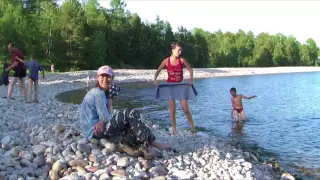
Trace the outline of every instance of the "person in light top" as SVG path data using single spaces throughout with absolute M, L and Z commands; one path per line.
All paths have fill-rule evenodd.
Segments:
M 159 149 L 171 149 L 170 145 L 166 144 L 160 143 L 156 140 L 156 138 L 151 131 L 141 120 L 141 115 L 139 111 L 135 109 L 125 109 L 115 114 L 111 115 L 112 103 L 112 99 L 105 92 L 109 92 L 109 88 L 112 83 L 114 75 L 112 68 L 106 65 L 99 68 L 97 72 L 97 81 L 96 86 L 89 91 L 87 93 L 83 99 L 82 103 L 79 108 L 80 126 L 85 137 L 89 139 L 94 138 L 98 139 L 105 138 L 109 138 L 115 136 L 129 137 L 126 139 L 133 139 L 133 141 L 127 142 L 129 145 L 134 146 L 141 144 L 146 144 L 155 147 Z

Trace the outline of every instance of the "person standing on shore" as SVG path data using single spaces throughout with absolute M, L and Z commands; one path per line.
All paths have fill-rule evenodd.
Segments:
M 51 64 L 51 69 L 50 69 L 53 74 L 54 71 L 54 64 Z
M 18 49 L 15 47 L 14 43 L 9 43 L 8 48 L 9 53 L 11 53 L 11 64 L 7 69 L 6 67 L 5 71 L 8 72 L 12 69 L 15 71 L 12 81 L 10 81 L 8 88 L 7 98 L 8 100 L 12 99 L 11 97 L 13 90 L 14 85 L 19 81 L 19 83 L 21 91 L 23 98 L 24 103 L 26 103 L 26 96 L 25 85 L 24 81 L 26 76 L 26 69 L 23 62 L 24 62 L 24 56 L 22 52 Z
M 35 55 L 31 55 L 31 61 L 29 62 L 25 62 L 25 66 L 30 70 L 28 80 L 29 98 L 30 104 L 32 101 L 32 90 L 34 85 L 34 91 L 35 97 L 34 102 L 37 103 L 38 103 L 38 72 L 42 70 L 43 76 L 44 79 L 44 71 L 42 67 L 36 60 L 36 59 Z
M 241 118 L 244 122 L 246 119 L 245 113 L 244 111 L 242 102 L 242 98 L 245 99 L 251 99 L 257 97 L 256 95 L 252 96 L 245 96 L 241 94 L 237 94 L 236 92 L 236 88 L 232 87 L 230 90 L 232 106 L 231 116 L 232 120 L 234 115 L 235 117 L 235 121 L 238 122 L 239 122 L 239 113 L 241 116 Z
M 171 56 L 168 57 L 163 60 L 157 70 L 154 76 L 154 82 L 157 87 L 158 85 L 157 78 L 162 69 L 167 68 L 168 77 L 167 82 L 170 83 L 180 83 L 183 79 L 183 71 L 184 65 L 188 70 L 190 75 L 189 84 L 192 85 L 193 83 L 193 71 L 190 64 L 189 64 L 187 60 L 181 57 L 181 51 L 182 49 L 179 43 L 173 43 L 171 46 Z M 177 133 L 176 124 L 176 116 L 175 118 L 176 110 L 175 101 L 174 97 L 171 97 L 168 101 L 170 112 L 170 117 L 172 128 L 172 133 L 175 134 Z M 183 110 L 188 120 L 191 127 L 191 131 L 194 132 L 196 131 L 195 128 L 191 113 L 189 109 L 188 103 L 187 99 L 182 99 L 180 102 Z

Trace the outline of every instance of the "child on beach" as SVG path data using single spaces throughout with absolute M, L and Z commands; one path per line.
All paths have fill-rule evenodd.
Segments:
M 236 87 L 235 89 L 234 87 L 230 89 L 230 93 L 232 97 L 231 96 L 232 107 L 231 116 L 232 120 L 234 115 L 235 117 L 236 122 L 239 122 L 238 117 L 239 119 L 239 114 L 241 114 L 241 118 L 244 122 L 246 119 L 244 109 L 243 110 L 242 98 L 245 99 L 251 99 L 257 97 L 256 95 L 252 96 L 245 96 L 241 94 L 237 94 L 236 91 Z
M 28 83 L 29 93 L 28 91 L 30 103 L 32 102 L 32 88 L 34 85 L 34 95 L 35 97 L 34 102 L 37 103 L 38 103 L 38 72 L 42 70 L 43 76 L 44 79 L 44 71 L 42 67 L 37 61 L 35 57 L 35 55 L 31 55 L 31 61 L 27 62 L 25 62 L 25 67 L 29 69 Z

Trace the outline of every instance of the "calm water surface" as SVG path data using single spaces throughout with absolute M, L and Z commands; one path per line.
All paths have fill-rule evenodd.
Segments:
M 286 169 L 295 170 L 305 168 L 313 170 L 313 174 L 320 173 L 320 104 L 320 73 L 316 72 L 308 73 L 282 74 L 233 77 L 224 77 L 195 80 L 195 86 L 199 94 L 196 102 L 190 102 L 190 106 L 195 122 L 198 127 L 204 127 L 210 133 L 224 137 L 235 137 L 244 144 L 248 146 L 260 147 L 266 152 L 272 153 L 281 163 Z M 167 102 L 155 100 L 155 88 L 153 84 L 148 83 L 141 85 L 135 84 L 133 89 L 131 85 L 120 85 L 124 91 L 116 103 L 119 107 L 132 107 L 141 108 L 143 112 L 149 118 L 157 123 L 170 127 Z M 234 124 L 230 117 L 231 111 L 231 103 L 229 91 L 230 87 L 236 87 L 238 92 L 244 95 L 257 95 L 257 98 L 249 100 L 243 100 L 247 120 L 243 125 L 243 129 L 235 128 Z M 187 122 L 178 102 L 177 104 L 177 125 L 181 128 L 189 127 Z M 84 94 L 84 90 L 80 90 L 77 97 L 74 95 L 69 97 L 68 101 L 79 103 Z M 66 97 L 60 96 L 66 101 Z

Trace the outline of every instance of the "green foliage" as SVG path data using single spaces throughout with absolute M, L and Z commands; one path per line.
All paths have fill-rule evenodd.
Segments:
M 27 59 L 31 53 L 35 53 L 39 61 L 48 68 L 53 63 L 56 69 L 62 71 L 89 69 L 97 69 L 99 65 L 107 64 L 119 68 L 157 68 L 161 61 L 170 54 L 170 44 L 175 41 L 179 41 L 182 45 L 182 55 L 190 62 L 193 67 L 262 67 L 285 66 L 314 66 L 318 65 L 319 48 L 313 39 L 308 39 L 305 44 L 301 44 L 292 36 L 287 37 L 281 34 L 271 35 L 267 33 L 261 33 L 255 36 L 251 31 L 247 32 L 240 30 L 236 33 L 218 31 L 211 33 L 197 27 L 191 31 L 182 26 L 178 28 L 177 32 L 173 32 L 170 24 L 157 17 L 154 23 L 142 22 L 138 14 L 128 12 L 124 0 L 111 0 L 109 10 L 100 6 L 97 0 L 65 0 L 59 7 L 56 0 L 1 0 L 0 5 L 0 62 L 8 62 L 10 58 L 7 49 L 8 42 L 14 42 L 23 51 Z

